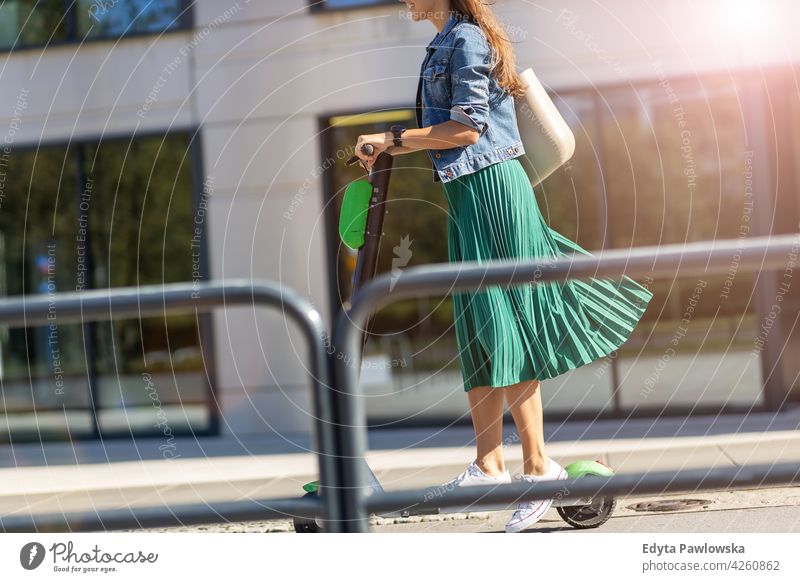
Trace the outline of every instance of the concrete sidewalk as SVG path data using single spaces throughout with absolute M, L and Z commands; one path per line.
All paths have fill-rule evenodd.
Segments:
M 729 491 L 701 491 L 690 494 L 620 497 L 610 520 L 597 529 L 577 530 L 565 523 L 554 509 L 550 509 L 542 519 L 523 533 L 547 533 L 551 532 L 582 533 L 775 533 L 800 532 L 800 487 L 778 488 Z M 424 521 L 420 519 L 390 519 L 371 518 L 371 532 L 383 533 L 504 533 L 505 524 L 511 514 L 511 510 L 489 512 L 477 512 L 452 516 L 440 515 Z M 680 500 L 686 498 L 703 501 L 702 505 L 681 510 L 650 512 L 635 511 L 632 506 L 648 501 Z M 290 522 L 265 524 L 273 531 L 282 526 L 285 531 L 292 531 Z M 247 524 L 228 524 L 228 531 L 237 531 Z
M 286 438 L 262 438 L 246 441 L 231 439 L 177 439 L 175 450 L 182 456 L 172 459 L 160 458 L 157 439 L 105 443 L 93 442 L 15 445 L 0 448 L 0 514 L 55 512 L 170 504 L 195 503 L 301 495 L 301 484 L 316 478 L 316 460 L 305 437 L 291 441 Z M 800 462 L 800 414 L 797 410 L 777 415 L 764 414 L 703 418 L 559 423 L 546 425 L 548 454 L 563 464 L 580 459 L 600 459 L 620 473 L 712 467 L 733 467 L 747 464 L 794 461 Z M 433 486 L 456 476 L 474 457 L 473 433 L 470 427 L 371 430 L 368 461 L 386 490 Z M 512 473 L 521 469 L 522 453 L 512 426 L 506 426 L 506 465 Z
M 800 533 L 800 487 L 777 487 L 732 491 L 705 491 L 689 494 L 618 497 L 615 510 L 610 520 L 597 529 L 577 530 L 565 523 L 554 509 L 550 509 L 541 520 L 523 533 L 705 533 Z M 482 511 L 388 519 L 370 516 L 370 531 L 374 533 L 504 533 L 505 524 L 513 511 L 509 509 L 498 511 Z M 292 520 L 281 520 L 242 522 L 134 530 L 144 533 L 168 532 L 273 533 L 294 532 Z M 703 501 L 702 505 L 679 510 L 652 512 L 635 511 L 632 507 L 646 501 L 687 499 Z

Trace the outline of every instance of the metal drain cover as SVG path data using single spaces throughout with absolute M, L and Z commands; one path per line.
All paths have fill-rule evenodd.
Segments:
M 641 512 L 656 512 L 677 511 L 689 509 L 696 507 L 706 507 L 714 501 L 699 499 L 671 499 L 669 500 L 660 500 L 637 503 L 626 507 L 631 510 Z

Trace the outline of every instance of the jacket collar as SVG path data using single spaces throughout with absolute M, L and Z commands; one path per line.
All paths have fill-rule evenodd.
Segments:
M 441 40 L 450 32 L 455 25 L 460 19 L 456 13 L 451 13 L 444 26 L 441 32 L 437 33 L 437 34 L 429 44 L 427 48 L 429 49 L 433 48 L 439 44 Z

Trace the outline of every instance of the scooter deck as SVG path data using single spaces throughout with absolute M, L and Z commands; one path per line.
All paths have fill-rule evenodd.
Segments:
M 406 510 L 376 514 L 380 517 L 406 517 L 420 515 L 429 515 L 486 511 L 505 511 L 516 507 L 516 502 L 494 504 L 485 504 L 462 507 L 451 506 L 431 508 L 413 508 Z M 610 476 L 614 474 L 612 470 L 600 461 L 577 461 L 564 468 L 570 478 L 580 478 L 588 475 L 601 476 Z M 553 499 L 552 507 L 569 507 L 591 505 L 593 501 L 592 497 L 579 497 L 557 496 Z M 362 458 L 363 467 L 368 479 L 368 484 L 365 488 L 365 494 L 370 495 L 376 492 L 383 492 L 384 490 L 379 480 L 367 462 Z M 318 487 L 312 486 L 318 482 L 314 482 L 304 487 L 307 491 L 319 491 Z

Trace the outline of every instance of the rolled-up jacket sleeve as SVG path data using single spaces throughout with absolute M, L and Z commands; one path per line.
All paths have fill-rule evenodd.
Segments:
M 450 119 L 474 128 L 482 135 L 488 127 L 489 101 L 490 50 L 488 42 L 479 31 L 469 26 L 463 26 L 454 41 L 451 63 L 452 100 L 450 114 Z

